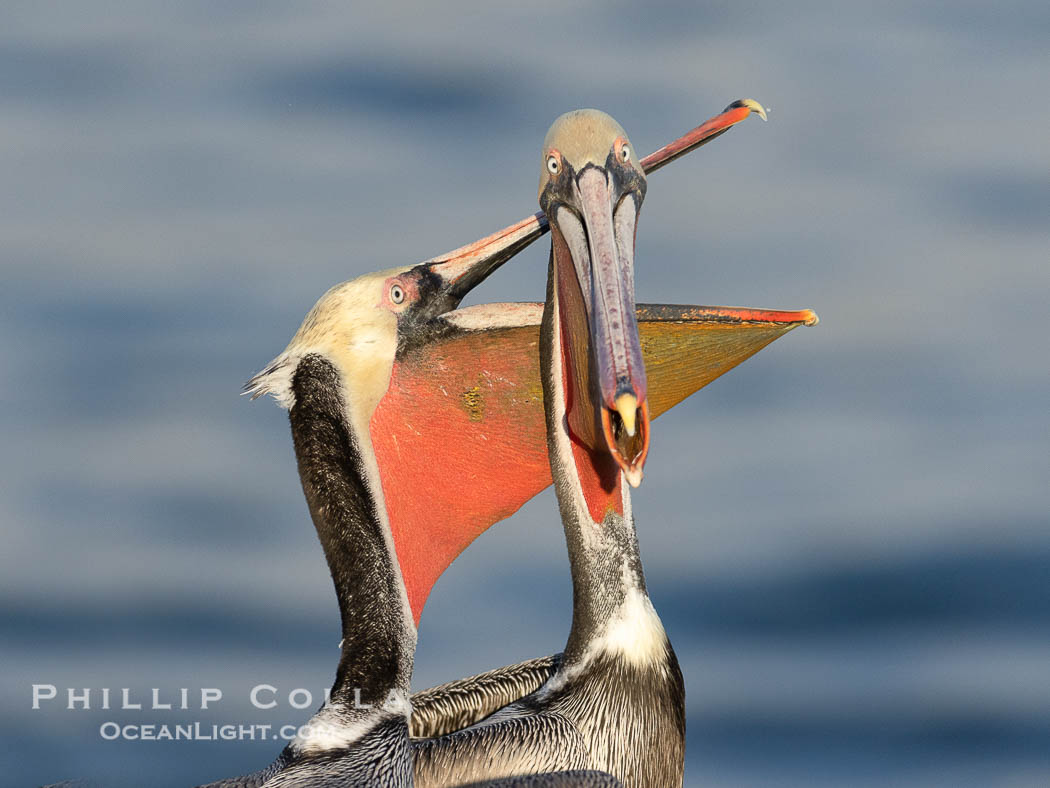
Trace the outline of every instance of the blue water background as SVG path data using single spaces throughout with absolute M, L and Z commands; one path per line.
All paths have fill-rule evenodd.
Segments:
M 270 402 L 239 398 L 240 384 L 281 350 L 324 289 L 366 271 L 416 262 L 487 234 L 535 211 L 540 141 L 551 119 L 572 107 L 597 106 L 616 116 L 645 154 L 744 95 L 772 107 L 768 125 L 755 119 L 651 178 L 637 243 L 638 300 L 817 309 L 821 326 L 794 332 L 655 423 L 646 480 L 633 499 L 649 587 L 681 660 L 688 684 L 688 786 L 1050 785 L 1050 396 L 1046 324 L 1050 279 L 1050 6 L 1041 1 L 830 3 L 393 4 L 233 2 L 89 2 L 7 2 L 0 14 L 0 621 L 2 784 L 25 785 L 79 776 L 117 785 L 187 785 L 260 767 L 280 749 L 276 742 L 103 742 L 102 722 L 302 723 L 310 714 L 287 705 L 290 689 L 327 687 L 338 655 L 337 608 L 296 475 L 286 416 Z M 571 593 L 560 525 L 549 491 L 479 539 L 435 587 L 420 631 L 416 687 L 560 649 L 568 630 Z M 135 701 L 217 686 L 225 699 L 208 711 L 119 711 L 31 708 L 31 684 L 132 690 Z M 540 242 L 471 295 L 470 302 L 542 299 L 547 250 Z M 280 687 L 281 706 L 269 714 L 252 710 L 247 692 L 260 682 Z

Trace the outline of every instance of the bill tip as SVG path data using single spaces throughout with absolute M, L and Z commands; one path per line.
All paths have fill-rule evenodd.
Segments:
M 616 410 L 620 417 L 628 436 L 634 437 L 636 430 L 636 420 L 638 405 L 638 400 L 633 394 L 625 393 L 617 397 L 614 404 Z
M 741 99 L 731 103 L 730 108 L 737 107 L 747 108 L 752 113 L 756 114 L 764 121 L 768 121 L 767 112 L 769 111 L 761 105 L 758 101 L 751 99 Z

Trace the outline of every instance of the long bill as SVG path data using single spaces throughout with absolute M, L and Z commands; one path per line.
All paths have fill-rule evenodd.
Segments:
M 619 194 L 605 169 L 590 164 L 578 176 L 574 185 L 574 208 L 559 204 L 554 214 L 555 236 L 553 251 L 565 373 L 567 418 L 576 439 L 594 451 L 607 450 L 632 486 L 640 484 L 649 442 L 647 384 L 636 317 L 633 274 L 635 230 L 640 198 L 636 193 Z
M 447 288 L 447 300 L 439 305 L 439 311 L 447 311 L 455 308 L 466 294 L 505 262 L 550 230 L 547 217 L 540 211 L 484 238 L 428 260 L 423 263 L 439 277 L 441 284 Z M 762 105 L 751 99 L 742 99 L 733 102 L 721 112 L 640 161 L 643 171 L 648 174 L 685 155 L 721 135 L 753 113 L 766 120 L 766 112 Z

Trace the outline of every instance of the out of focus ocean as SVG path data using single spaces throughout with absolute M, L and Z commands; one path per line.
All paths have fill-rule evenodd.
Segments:
M 103 723 L 300 724 L 312 713 L 288 705 L 289 690 L 309 688 L 318 702 L 336 667 L 339 615 L 298 483 L 286 415 L 270 402 L 240 398 L 240 385 L 285 346 L 310 306 L 330 285 L 368 271 L 419 261 L 485 235 L 535 211 L 541 137 L 557 114 L 590 105 L 615 115 L 644 155 L 743 96 L 771 107 L 769 124 L 753 119 L 651 178 L 637 240 L 638 301 L 816 309 L 822 324 L 793 332 L 655 423 L 645 482 L 633 498 L 649 586 L 688 680 L 687 786 L 1050 786 L 1050 419 L 1046 327 L 1050 281 L 1049 6 L 1044 2 L 540 3 L 479 7 L 460 2 L 375 8 L 343 3 L 92 1 L 77 4 L 7 2 L 0 17 L 0 624 L 2 784 L 20 786 L 87 776 L 108 785 L 189 785 L 262 767 L 282 746 L 276 741 L 105 741 Z M 562 648 L 572 600 L 560 523 L 549 491 L 479 539 L 435 587 L 421 626 L 415 686 L 424 686 Z M 470 302 L 542 299 L 548 245 L 540 241 L 471 295 Z M 224 700 L 205 711 L 149 710 L 152 687 L 169 703 L 181 689 L 221 688 Z M 128 689 L 144 711 L 100 710 L 101 688 Z M 253 710 L 248 692 L 259 683 L 277 687 L 277 709 Z M 91 710 L 65 709 L 65 689 L 95 688 Z M 61 695 L 33 710 L 32 684 L 54 684 Z

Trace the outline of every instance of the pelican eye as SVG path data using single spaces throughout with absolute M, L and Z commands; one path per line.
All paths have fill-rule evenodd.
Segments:
M 405 298 L 405 293 L 402 287 L 396 284 L 391 286 L 389 293 L 391 301 L 395 304 L 402 304 Z
M 556 156 L 552 155 L 547 158 L 546 164 L 548 171 L 553 174 L 558 174 L 560 167 L 559 162 Z
M 630 150 L 629 146 L 625 145 L 621 149 L 620 155 L 623 162 L 627 163 L 630 159 Z

